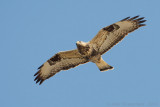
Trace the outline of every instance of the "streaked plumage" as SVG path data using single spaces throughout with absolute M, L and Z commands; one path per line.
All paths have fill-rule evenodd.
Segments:
M 101 55 L 108 51 L 110 49 L 120 41 L 129 33 L 141 27 L 146 25 L 142 23 L 146 21 L 147 20 L 143 20 L 144 18 L 145 17 L 139 18 L 139 16 L 136 16 L 131 18 L 129 17 L 128 17 L 118 22 L 108 26 L 101 29 L 95 37 L 90 41 L 86 43 L 81 41 L 77 41 L 76 46 L 77 44 L 77 49 L 68 51 L 60 52 L 56 54 L 48 60 L 43 65 L 38 68 L 40 70 L 33 76 L 36 76 L 35 80 L 37 84 L 39 82 L 40 84 L 45 80 L 51 77 L 57 73 L 62 70 L 67 70 L 71 68 L 73 68 L 81 64 L 87 63 L 88 62 L 92 62 L 96 64 L 100 70 L 101 71 L 105 71 L 111 69 L 113 69 L 113 67 L 109 65 L 102 59 Z

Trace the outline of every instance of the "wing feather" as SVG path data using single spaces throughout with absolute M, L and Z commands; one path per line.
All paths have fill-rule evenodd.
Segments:
M 53 76 L 57 73 L 61 71 L 62 70 L 67 70 L 71 68 L 73 68 L 81 64 L 83 64 L 89 61 L 83 57 L 79 54 L 78 50 L 70 50 L 72 51 L 68 51 L 60 52 L 56 54 L 52 57 L 49 60 L 39 67 L 39 71 L 37 73 L 36 72 L 34 76 L 36 76 L 35 80 L 37 84 L 39 81 L 39 84 L 42 84 L 43 81 Z
M 96 36 L 89 42 L 92 43 L 95 49 L 99 50 L 100 54 L 104 54 L 106 52 L 110 49 L 120 41 L 129 33 L 139 28 L 140 27 L 145 26 L 145 24 L 142 24 L 147 20 L 143 20 L 144 18 L 145 17 L 137 18 L 140 16 L 136 16 L 131 18 L 129 17 L 125 18 L 118 22 L 104 28 L 100 30 Z

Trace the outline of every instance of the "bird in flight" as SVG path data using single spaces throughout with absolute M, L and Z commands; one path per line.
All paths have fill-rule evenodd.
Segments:
M 88 42 L 78 41 L 76 43 L 77 49 L 66 51 L 59 52 L 57 53 L 38 68 L 38 72 L 33 76 L 36 76 L 34 80 L 37 83 L 41 84 L 45 81 L 44 80 L 48 79 L 56 74 L 62 70 L 67 70 L 71 68 L 73 68 L 81 64 L 84 64 L 88 62 L 92 62 L 96 64 L 100 71 L 105 71 L 113 69 L 113 67 L 105 62 L 102 58 L 102 55 L 109 50 L 120 41 L 129 33 L 143 26 L 145 26 L 145 24 L 142 24 L 147 20 L 144 20 L 144 17 L 134 16 L 136 17 L 128 17 L 118 22 L 108 26 L 101 29 L 98 33 L 92 40 Z

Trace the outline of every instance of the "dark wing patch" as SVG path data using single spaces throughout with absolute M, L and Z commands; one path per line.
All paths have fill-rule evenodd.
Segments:
M 58 54 L 57 54 L 51 58 L 49 59 L 52 61 L 60 61 L 61 59 L 60 55 Z
M 105 30 L 109 32 L 112 32 L 114 29 L 113 25 L 111 25 L 102 29 Z
M 113 30 L 118 30 L 120 28 L 117 24 L 113 24 L 109 26 L 108 26 L 102 29 L 109 32 L 115 31 Z
M 50 65 L 54 65 L 57 61 L 61 61 L 61 58 L 59 54 L 57 54 L 55 55 L 47 61 Z

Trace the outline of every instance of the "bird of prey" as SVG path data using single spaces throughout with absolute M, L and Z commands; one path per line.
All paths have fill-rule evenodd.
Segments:
M 134 16 L 136 17 L 128 17 L 118 22 L 108 26 L 101 29 L 98 33 L 92 40 L 88 42 L 78 41 L 76 43 L 77 49 L 66 51 L 59 52 L 52 57 L 48 60 L 42 65 L 38 68 L 38 72 L 36 73 L 35 74 L 36 78 L 35 79 L 36 83 L 42 84 L 44 81 L 44 80 L 48 79 L 56 74 L 62 70 L 67 70 L 71 68 L 73 68 L 81 64 L 84 64 L 88 62 L 92 62 L 96 64 L 100 71 L 105 71 L 113 69 L 113 67 L 108 64 L 102 59 L 102 55 L 109 50 L 120 41 L 129 33 L 143 26 L 145 26 L 145 24 L 142 24 L 147 20 L 144 20 L 144 17 Z

